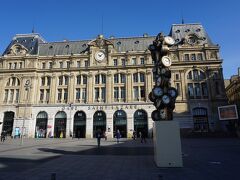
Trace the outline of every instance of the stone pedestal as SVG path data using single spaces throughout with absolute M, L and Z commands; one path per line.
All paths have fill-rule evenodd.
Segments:
M 158 167 L 181 167 L 183 166 L 182 157 L 181 144 L 180 135 L 180 131 L 179 127 L 178 122 L 170 121 L 156 121 L 154 122 L 153 131 L 154 151 L 154 158 L 155 162 Z

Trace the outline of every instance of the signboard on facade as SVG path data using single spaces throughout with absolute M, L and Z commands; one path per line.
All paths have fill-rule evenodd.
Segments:
M 224 106 L 218 107 L 219 120 L 231 120 L 238 119 L 238 114 L 236 105 L 227 105 L 229 106 Z

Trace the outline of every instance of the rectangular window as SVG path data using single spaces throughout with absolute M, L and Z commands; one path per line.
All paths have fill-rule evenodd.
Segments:
M 175 74 L 175 80 L 180 80 L 180 76 L 177 72 L 177 74 Z
M 137 63 L 136 58 L 132 58 L 132 65 L 136 65 Z
M 12 63 L 9 63 L 9 68 L 7 69 L 11 69 L 12 65 Z
M 122 61 L 122 66 L 126 66 L 126 60 L 124 59 L 120 60 Z
M 53 63 L 51 62 L 49 62 L 49 69 L 53 69 L 52 68 Z
M 49 102 L 50 92 L 50 90 L 48 88 L 46 91 L 46 101 Z
M 19 89 L 16 89 L 16 94 L 15 101 L 18 102 L 19 100 Z
M 145 88 L 146 87 L 142 86 L 140 88 L 140 94 L 141 98 L 145 98 Z
M 191 59 L 192 61 L 196 61 L 196 55 L 195 54 L 191 54 Z
M 114 66 L 117 66 L 118 64 L 117 59 L 113 59 Z
M 101 99 L 105 101 L 106 97 L 106 89 L 107 88 L 103 87 L 101 89 Z
M 142 66 L 143 65 L 145 64 L 145 59 L 144 58 L 140 58 L 140 62 Z
M 190 54 L 184 54 L 184 59 L 185 61 L 189 61 L 190 60 L 189 55 Z
M 140 82 L 145 82 L 145 75 L 142 73 L 140 73 Z
M 42 88 L 40 91 L 40 101 L 43 101 L 44 99 L 44 90 Z
M 188 94 L 190 98 L 193 98 L 194 97 L 193 84 L 192 83 L 188 83 Z
M 67 76 L 65 76 L 65 85 L 68 85 L 69 83 L 69 77 Z
M 77 85 L 80 85 L 81 83 L 81 76 L 79 76 L 81 75 L 77 76 Z
M 62 89 L 58 89 L 58 101 L 61 101 L 62 97 Z
M 15 61 L 14 65 L 14 69 L 17 69 L 17 63 Z
M 51 78 L 49 77 L 47 77 L 47 86 L 50 86 L 51 84 Z
M 118 101 L 119 95 L 118 87 L 114 87 L 114 97 L 115 101 Z
M 194 86 L 195 90 L 195 94 L 197 98 L 201 97 L 200 84 L 198 83 L 196 83 L 194 84 L 195 88 Z
M 83 62 L 85 63 L 85 67 L 88 67 L 89 65 L 88 60 L 87 60 Z
M 76 91 L 76 98 L 77 100 L 80 99 L 80 93 L 81 95 L 80 88 L 77 88 Z
M 106 82 L 106 76 L 105 75 L 101 75 L 102 80 L 102 84 L 105 84 Z
M 203 56 L 202 53 L 198 53 L 197 56 L 197 60 L 202 61 L 203 60 Z
M 204 96 L 208 96 L 207 84 L 205 83 L 200 84 L 202 85 L 202 95 Z
M 68 89 L 64 89 L 64 100 L 67 101 L 68 97 Z
M 67 61 L 67 68 L 70 68 L 70 61 Z
M 136 74 L 133 74 L 133 82 L 138 82 L 138 73 L 134 73 Z
M 59 62 L 59 67 L 62 68 L 63 68 L 63 62 Z
M 181 97 L 181 90 L 180 83 L 176 83 L 176 89 L 179 97 L 180 95 Z
M 95 100 L 97 101 L 99 98 L 99 88 L 95 88 Z
M 14 92 L 14 90 L 12 88 L 10 91 L 10 100 L 8 101 L 13 102 Z
M 42 86 L 45 86 L 45 77 L 42 77 L 41 80 L 42 80 L 41 83 Z
M 126 96 L 126 92 L 125 87 L 121 87 L 120 90 L 121 88 L 121 98 L 125 100 Z
M 19 63 L 19 67 L 21 70 L 22 66 L 22 62 Z
M 83 84 L 87 84 L 87 76 L 83 75 L 85 76 L 81 76 L 83 77 Z
M 85 102 L 86 100 L 86 88 L 82 88 L 82 98 Z
M 114 77 L 114 83 L 119 83 L 119 74 L 115 74 Z
M 217 82 L 215 82 L 215 89 L 216 95 L 219 95 L 220 93 L 219 87 L 219 83 Z
M 46 63 L 44 61 L 42 64 L 42 69 L 45 69 L 46 67 Z
M 126 82 L 126 78 L 124 74 L 119 75 L 121 76 L 121 83 L 125 83 Z
M 4 102 L 7 102 L 8 100 L 8 90 L 5 90 Z
M 95 78 L 95 84 L 99 84 L 100 80 L 100 75 L 96 75 Z
M 139 97 L 138 88 L 139 87 L 135 86 L 133 88 L 133 96 L 134 100 L 138 100 Z
M 81 66 L 80 61 L 77 61 L 77 68 L 80 68 Z

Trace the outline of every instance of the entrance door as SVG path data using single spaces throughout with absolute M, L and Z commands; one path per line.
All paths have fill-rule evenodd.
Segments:
M 96 137 L 96 132 L 99 131 L 102 133 L 106 131 L 106 116 L 105 112 L 101 111 L 97 111 L 94 113 L 93 120 L 93 137 Z
M 204 132 L 208 132 L 209 130 L 209 126 L 208 119 L 207 110 L 206 108 L 198 107 L 199 108 L 195 108 L 193 109 L 193 113 L 194 129 L 195 131 Z
M 86 115 L 83 111 L 79 111 L 75 113 L 74 118 L 74 125 L 73 134 L 75 138 L 84 138 L 86 137 L 85 133 L 86 135 Z
M 121 110 L 117 110 L 114 114 L 113 117 L 114 135 L 115 137 L 115 133 L 118 131 L 116 130 L 119 130 L 122 137 L 125 138 L 127 137 L 127 117 L 125 111 Z
M 14 117 L 14 112 L 5 112 L 4 115 L 2 130 L 2 131 L 6 131 L 7 135 L 11 136 L 12 134 L 13 129 Z
M 66 136 L 66 119 L 67 121 L 66 113 L 62 111 L 61 111 L 57 113 L 55 117 L 54 133 L 54 137 L 57 138 L 65 138 Z
M 148 137 L 148 122 L 147 113 L 143 110 L 137 110 L 134 114 L 134 130 L 136 131 L 137 135 L 138 138 L 139 136 L 140 131 L 141 133 L 145 133 L 145 136 Z
M 36 124 L 35 137 L 38 138 L 46 138 L 47 131 L 47 127 L 48 117 L 47 113 L 42 111 L 43 112 L 39 112 L 36 119 Z

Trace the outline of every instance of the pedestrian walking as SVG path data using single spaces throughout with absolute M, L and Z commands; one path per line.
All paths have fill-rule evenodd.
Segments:
M 2 131 L 1 136 L 1 142 L 4 142 L 6 138 L 6 131 Z
M 135 139 L 136 141 L 136 131 L 134 129 L 132 137 L 134 141 Z
M 101 131 L 99 129 L 96 133 L 97 142 L 98 146 L 98 148 L 100 148 L 101 136 Z
M 118 130 L 117 129 L 116 136 L 117 142 L 118 144 L 121 137 L 120 131 Z
M 146 143 L 146 131 L 144 129 L 141 133 L 141 143 L 144 143 L 142 142 Z

